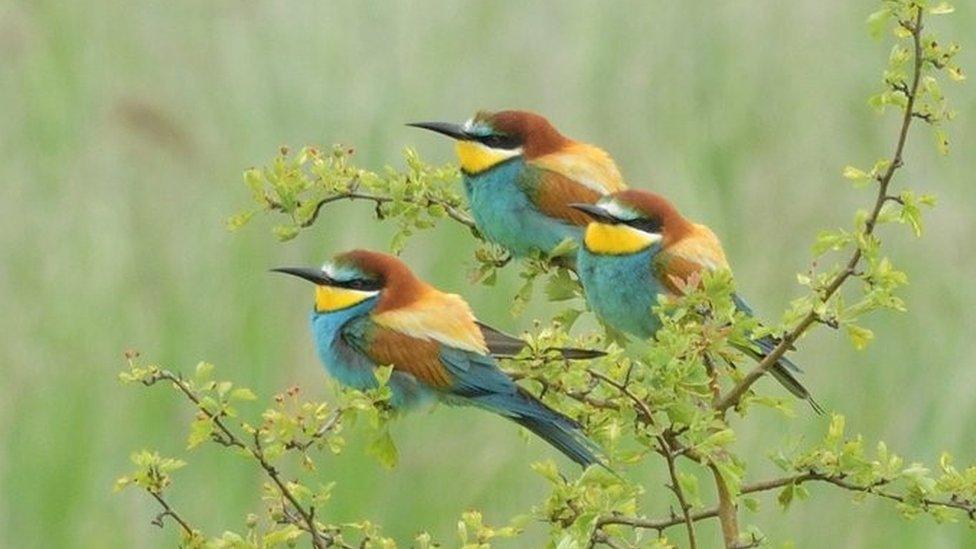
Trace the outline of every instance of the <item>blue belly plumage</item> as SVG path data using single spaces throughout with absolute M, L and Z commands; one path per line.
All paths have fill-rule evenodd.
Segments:
M 567 238 L 578 240 L 582 233 L 582 228 L 545 215 L 538 210 L 527 195 L 525 185 L 520 185 L 521 178 L 532 177 L 524 171 L 530 169 L 521 158 L 514 158 L 479 174 L 472 175 L 464 174 L 463 181 L 473 217 L 479 230 L 489 240 L 502 246 L 518 257 L 529 255 L 534 250 L 549 252 Z
M 327 372 L 341 384 L 359 390 L 375 389 L 379 385 L 374 374 L 375 366 L 371 360 L 355 347 L 347 342 L 345 338 L 364 338 L 365 316 L 375 305 L 372 298 L 349 308 L 327 313 L 311 312 L 311 325 L 317 353 Z M 421 384 L 411 375 L 400 372 L 394 372 L 389 381 L 391 392 L 391 405 L 396 408 L 408 408 L 424 404 L 432 400 L 435 396 L 433 390 Z
M 657 302 L 657 295 L 663 291 L 659 282 L 651 274 L 650 261 L 659 246 L 655 245 L 641 252 L 625 255 L 596 255 L 581 247 L 577 259 L 577 271 L 593 312 L 605 323 L 615 329 L 643 339 L 651 338 L 660 326 L 660 320 L 651 310 Z

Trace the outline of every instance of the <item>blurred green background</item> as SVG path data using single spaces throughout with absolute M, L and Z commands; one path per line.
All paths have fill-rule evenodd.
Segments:
M 412 120 L 462 120 L 479 108 L 523 107 L 543 112 L 567 134 L 611 150 L 631 183 L 664 192 L 723 237 L 743 293 L 773 319 L 799 291 L 793 275 L 809 265 L 809 245 L 819 227 L 848 226 L 855 208 L 870 201 L 870 191 L 854 191 L 839 175 L 844 164 L 868 165 L 891 149 L 897 122 L 867 109 L 890 46 L 870 39 L 863 24 L 873 2 L 525 2 L 265 2 L 259 1 L 75 2 L 7 1 L 0 3 L 0 346 L 0 546 L 172 546 L 176 530 L 151 527 L 155 504 L 137 491 L 112 494 L 112 481 L 128 469 L 129 452 L 143 446 L 182 456 L 190 410 L 168 391 L 120 387 L 121 350 L 131 347 L 169 367 L 189 370 L 200 358 L 217 362 L 218 374 L 254 387 L 263 398 L 296 383 L 315 399 L 330 395 L 307 332 L 308 288 L 268 275 L 269 266 L 314 263 L 349 246 L 385 247 L 391 228 L 369 222 L 368 205 L 331 208 L 314 228 L 284 246 L 274 241 L 263 218 L 234 235 L 224 230 L 224 218 L 249 204 L 240 172 L 270 159 L 279 145 L 347 143 L 356 146 L 358 163 L 374 169 L 397 162 L 408 144 L 436 163 L 452 160 L 448 142 L 402 124 Z M 911 312 L 871 319 L 879 340 L 865 351 L 855 352 L 843 337 L 822 329 L 804 341 L 799 356 L 820 402 L 847 415 L 850 429 L 931 464 L 945 448 L 966 464 L 976 459 L 976 367 L 973 332 L 976 321 L 976 199 L 971 195 L 976 164 L 976 88 L 945 85 L 960 118 L 949 129 L 954 155 L 939 158 L 929 132 L 919 125 L 910 142 L 907 168 L 898 178 L 941 198 L 920 242 L 901 227 L 884 228 L 890 253 L 911 278 L 905 295 Z M 369 517 L 402 542 L 424 528 L 451 544 L 458 513 L 478 507 L 496 524 L 542 500 L 548 487 L 527 465 L 555 454 L 537 441 L 524 444 L 511 424 L 475 410 L 438 409 L 397 423 L 402 465 L 388 472 L 355 449 L 329 461 L 321 476 L 340 481 L 328 516 L 341 520 Z M 851 506 L 849 494 L 811 485 L 812 499 L 783 514 L 769 494 L 758 515 L 743 511 L 742 523 L 757 523 L 777 542 L 793 540 L 797 547 L 959 547 L 976 541 L 966 525 L 936 526 L 929 518 L 904 523 L 891 505 L 872 500 Z M 242 528 L 244 513 L 259 508 L 260 475 L 247 461 L 204 447 L 178 475 L 171 500 L 209 533 Z M 465 274 L 473 243 L 467 235 L 447 227 L 411 241 L 404 256 L 426 278 L 466 296 L 483 319 L 516 332 L 549 310 L 542 304 L 517 320 L 506 311 L 514 277 L 495 290 L 469 286 Z M 751 479 L 772 470 L 762 451 L 804 436 L 819 436 L 827 422 L 799 406 L 799 420 L 785 423 L 770 413 L 739 429 L 741 452 L 752 459 Z M 976 4 L 960 1 L 955 14 L 930 21 L 943 39 L 964 40 L 960 64 L 976 72 Z M 664 513 L 666 497 L 659 478 L 648 480 L 648 514 Z M 537 544 L 544 530 L 537 525 L 514 547 Z

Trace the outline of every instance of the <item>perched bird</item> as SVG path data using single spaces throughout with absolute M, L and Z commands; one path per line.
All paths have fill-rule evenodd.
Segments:
M 577 271 L 591 309 L 606 324 L 622 332 L 641 338 L 652 338 L 660 326 L 659 318 L 651 311 L 660 294 L 675 296 L 680 292 L 678 285 L 694 273 L 729 268 L 728 262 L 718 238 L 707 226 L 687 220 L 664 196 L 641 190 L 627 190 L 601 199 L 597 204 L 574 204 L 573 207 L 587 214 L 593 219 L 586 229 L 577 259 Z M 800 369 L 786 357 L 782 357 L 770 370 L 771 374 L 795 396 L 807 400 L 819 411 L 819 405 L 811 399 L 808 390 L 795 378 Z M 774 337 L 766 336 L 752 341 L 759 350 L 744 346 L 740 349 L 759 361 L 779 343 Z M 751 309 L 737 294 L 732 299 L 739 310 L 752 315 Z
M 327 371 L 342 384 L 361 390 L 377 387 L 374 370 L 378 366 L 393 365 L 393 371 L 389 383 L 392 393 L 391 404 L 398 409 L 434 400 L 454 405 L 473 405 L 501 415 L 532 431 L 577 463 L 585 466 L 599 462 L 599 447 L 584 435 L 577 422 L 549 407 L 520 387 L 499 368 L 496 357 L 516 355 L 525 342 L 477 322 L 465 300 L 457 295 L 442 292 L 416 277 L 403 262 L 393 256 L 362 250 L 355 250 L 337 256 L 321 268 L 279 268 L 274 270 L 308 280 L 316 285 L 311 325 L 318 354 Z M 592 358 L 603 353 L 579 349 L 558 349 L 565 358 Z
M 586 216 L 570 207 L 569 203 L 593 203 L 602 196 L 625 188 L 620 173 L 610 156 L 600 148 L 562 136 L 544 117 L 531 112 L 510 110 L 497 112 L 480 112 L 462 125 L 438 122 L 423 122 L 408 124 L 454 138 L 465 190 L 477 228 L 490 241 L 497 243 L 515 256 L 525 256 L 534 251 L 549 252 L 567 238 L 577 240 L 588 220 Z

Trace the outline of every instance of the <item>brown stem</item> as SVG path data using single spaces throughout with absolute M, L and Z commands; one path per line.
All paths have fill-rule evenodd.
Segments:
M 866 221 L 863 233 L 865 237 L 872 235 L 883 206 L 887 199 L 889 186 L 895 173 L 903 164 L 902 156 L 910 126 L 914 117 L 912 116 L 921 76 L 921 70 L 924 62 L 921 39 L 923 9 L 916 6 L 917 13 L 913 24 L 904 23 L 905 28 L 911 32 L 914 45 L 914 66 L 911 86 L 903 92 L 907 97 L 900 131 L 895 150 L 886 171 L 878 177 L 878 191 L 874 207 Z M 751 370 L 723 397 L 717 401 L 714 407 L 718 412 L 723 413 L 728 409 L 735 406 L 754 383 L 771 368 L 818 319 L 818 314 L 811 309 L 799 322 L 757 366 Z M 844 269 L 836 275 L 823 291 L 821 297 L 822 302 L 828 301 L 853 274 L 857 273 L 857 267 L 862 258 L 862 251 L 859 246 L 853 253 Z
M 187 536 L 191 537 L 195 535 L 195 531 L 168 503 L 162 496 L 161 494 L 151 490 L 147 490 L 164 509 L 156 518 L 152 523 L 162 526 L 162 518 L 168 516 L 176 521 L 184 531 Z
M 606 383 L 616 389 L 631 400 L 637 406 L 637 410 L 645 421 L 649 424 L 654 424 L 652 411 L 646 402 L 638 397 L 624 385 L 623 385 L 604 374 L 592 368 L 588 368 L 587 373 L 591 376 L 596 378 Z
M 311 447 L 314 443 L 333 430 L 341 417 L 341 410 L 336 410 L 326 419 L 318 430 L 310 435 L 308 439 L 302 442 L 297 442 L 293 440 L 288 441 L 285 445 L 285 449 L 298 449 L 304 451 Z
M 343 200 L 363 200 L 372 201 L 378 208 L 381 204 L 392 202 L 393 198 L 386 196 L 361 193 L 356 190 L 337 194 L 321 199 L 317 202 L 312 214 L 301 226 L 308 227 L 315 223 L 323 207 L 331 203 Z M 450 218 L 466 226 L 472 230 L 477 230 L 474 221 L 466 214 L 447 202 L 427 197 L 419 199 L 403 198 L 404 201 L 427 207 L 434 205 L 441 205 Z M 281 204 L 269 199 L 268 204 L 271 209 L 282 210 Z
M 673 492 L 679 504 L 681 511 L 681 516 L 686 528 L 690 549 L 697 549 L 697 538 L 691 511 L 691 507 L 686 498 L 678 478 L 675 457 L 685 451 L 676 440 L 672 433 L 656 436 L 659 448 L 659 453 L 666 459 L 670 480 L 669 489 Z M 627 386 L 628 382 L 618 382 L 605 374 L 589 367 L 587 371 L 590 376 L 611 386 L 634 403 L 642 419 L 649 425 L 654 425 L 653 413 L 648 404 L 633 393 Z M 598 528 L 595 533 L 601 533 Z M 681 449 L 677 453 L 676 449 Z
M 690 512 L 691 506 L 686 499 L 678 478 L 677 473 L 674 454 L 666 443 L 664 437 L 658 437 L 662 452 L 666 460 L 671 481 L 671 489 L 679 503 L 686 529 L 690 549 L 696 549 L 697 545 L 696 534 L 694 524 Z
M 901 503 L 906 501 L 906 496 L 879 489 L 890 481 L 884 480 L 868 485 L 859 485 L 849 481 L 844 477 L 812 471 L 743 485 L 740 491 L 742 495 L 775 490 L 790 485 L 797 485 L 811 481 L 827 483 L 850 491 L 864 493 Z M 651 519 L 618 515 L 611 515 L 600 518 L 597 523 L 597 529 L 616 524 L 630 526 L 636 528 L 657 530 L 659 533 L 665 529 L 684 523 L 684 518 L 675 516 L 659 519 Z M 925 498 L 920 502 L 925 506 L 953 509 L 965 512 L 970 519 L 976 521 L 976 502 L 953 494 L 948 499 L 940 500 Z M 720 507 L 717 506 L 691 515 L 691 520 L 695 522 L 720 516 Z
M 720 522 L 724 543 L 725 549 L 732 549 L 736 548 L 738 544 L 739 532 L 737 518 L 737 511 L 733 496 L 719 470 L 713 463 L 708 465 L 713 474 L 717 491 L 718 501 L 717 514 Z
M 591 547 L 598 543 L 601 543 L 613 549 L 624 549 L 624 546 L 612 537 L 603 532 L 598 530 L 593 534 L 591 542 Z
M 155 376 L 144 381 L 144 385 L 152 385 L 160 380 L 167 380 L 171 382 L 196 405 L 197 409 L 211 421 L 220 433 L 214 437 L 215 441 L 226 446 L 232 446 L 246 450 L 248 455 L 252 456 L 277 487 L 279 491 L 301 517 L 302 523 L 297 525 L 310 534 L 313 546 L 318 549 L 327 547 L 333 544 L 322 535 L 315 523 L 314 514 L 314 509 L 305 509 L 281 478 L 277 470 L 265 457 L 261 448 L 259 435 L 255 431 L 253 447 L 245 443 L 232 431 L 226 426 L 219 415 L 212 412 L 202 405 L 200 398 L 195 393 L 184 381 L 181 376 L 165 370 L 160 370 Z

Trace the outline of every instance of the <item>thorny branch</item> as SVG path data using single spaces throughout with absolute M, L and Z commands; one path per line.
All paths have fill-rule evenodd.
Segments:
M 334 202 L 345 200 L 366 200 L 374 203 L 377 217 L 384 218 L 379 207 L 385 203 L 394 202 L 392 197 L 380 195 L 363 193 L 356 191 L 351 191 L 333 195 L 320 199 L 317 203 L 310 217 L 301 224 L 302 227 L 309 227 L 315 223 L 324 206 Z M 464 225 L 477 234 L 477 229 L 473 220 L 470 216 L 459 210 L 455 206 L 444 201 L 428 197 L 418 198 L 402 198 L 403 201 L 413 203 L 423 207 L 429 207 L 435 205 L 443 207 L 448 216 L 455 221 Z M 270 209 L 284 211 L 282 205 L 268 197 L 264 197 Z
M 195 535 L 195 531 L 171 506 L 162 496 L 162 494 L 152 490 L 147 490 L 160 505 L 164 510 L 156 515 L 151 524 L 162 527 L 164 518 L 169 517 L 176 521 L 184 531 L 187 536 L 191 537 Z
M 783 477 L 771 479 L 750 484 L 743 485 L 740 490 L 742 495 L 774 490 L 791 485 L 799 485 L 810 481 L 823 482 L 854 492 L 860 492 L 899 502 L 906 502 L 905 496 L 880 489 L 892 481 L 881 481 L 868 485 L 860 485 L 847 480 L 845 476 L 837 476 L 812 471 Z M 604 516 L 597 523 L 597 529 L 610 525 L 626 525 L 636 528 L 657 530 L 660 534 L 664 529 L 684 523 L 684 518 L 675 516 L 657 519 L 651 519 L 618 515 Z M 976 520 L 976 502 L 953 496 L 948 500 L 922 499 L 924 506 L 949 508 L 963 511 L 972 519 Z M 719 516 L 720 510 L 717 506 L 691 514 L 691 521 L 696 522 Z
M 628 407 L 625 400 L 631 401 L 639 419 L 634 427 L 647 426 L 658 445 L 651 450 L 665 457 L 670 479 L 669 487 L 680 505 L 681 515 L 672 510 L 669 517 L 653 519 L 615 514 L 606 515 L 597 520 L 589 545 L 602 544 L 612 547 L 630 546 L 628 542 L 612 535 L 607 527 L 622 525 L 661 532 L 673 526 L 685 525 L 691 548 L 697 547 L 695 523 L 715 517 L 721 520 L 726 547 L 752 547 L 762 541 L 755 538 L 740 546 L 734 497 L 709 456 L 698 452 L 693 444 L 683 444 L 673 426 L 662 430 L 656 426 L 652 404 L 634 393 L 628 374 L 622 382 L 594 369 L 587 369 L 591 384 L 582 390 L 567 388 L 560 380 L 532 374 L 514 374 L 515 379 L 528 379 L 540 384 L 543 395 L 550 390 L 557 391 L 590 407 L 617 410 Z M 163 371 L 155 378 L 142 381 L 147 385 L 166 379 L 184 393 L 215 426 L 212 438 L 217 443 L 241 449 L 253 457 L 277 487 L 282 497 L 282 520 L 310 533 L 314 547 L 349 546 L 336 538 L 336 533 L 315 523 L 315 507 L 303 508 L 266 456 L 257 432 L 252 443 L 246 443 L 225 425 L 222 412 L 214 413 L 207 410 L 191 387 L 178 375 Z M 858 235 L 869 239 L 873 234 L 886 202 L 906 203 L 900 197 L 888 194 L 894 175 L 903 166 L 902 155 L 912 121 L 916 119 L 931 123 L 934 115 L 915 111 L 924 61 L 922 47 L 922 8 L 916 5 L 914 21 L 900 21 L 900 26 L 912 36 L 914 58 L 911 84 L 904 81 L 889 83 L 892 89 L 905 97 L 906 103 L 894 153 L 882 172 L 875 176 L 878 187 L 877 198 Z M 740 486 L 738 494 L 765 492 L 814 481 L 899 502 L 960 510 L 976 521 L 976 503 L 957 494 L 945 499 L 919 499 L 882 489 L 897 479 L 884 479 L 868 484 L 853 483 L 847 475 L 811 471 Z M 838 328 L 837 320 L 823 316 L 812 310 L 784 335 L 773 350 L 724 395 L 714 383 L 714 404 L 703 406 L 712 417 L 712 408 L 718 420 L 724 420 L 728 409 L 736 407 L 754 383 L 774 365 L 815 322 Z M 694 511 L 681 487 L 676 461 L 677 456 L 684 456 L 713 471 L 720 504 L 712 508 Z M 344 200 L 373 202 L 377 218 L 384 218 L 384 205 L 395 201 L 394 197 L 360 191 L 354 181 L 345 192 L 328 196 L 306 206 L 314 205 L 311 215 L 299 224 L 303 227 L 312 226 L 327 204 Z M 827 284 L 818 289 L 818 299 L 827 303 L 849 279 L 862 277 L 863 248 L 856 247 L 843 269 L 834 275 Z M 447 216 L 479 235 L 472 218 L 454 203 L 420 193 L 416 196 L 395 199 L 422 208 L 440 206 Z M 285 448 L 305 450 L 318 438 L 329 432 L 339 419 L 335 413 L 307 442 L 288 442 Z M 194 532 L 158 494 L 150 491 L 164 509 L 155 519 L 161 524 L 164 517 L 171 516 L 189 535 Z M 602 399 L 592 394 L 600 382 L 614 389 L 620 394 Z M 286 211 L 283 205 L 266 196 L 267 205 L 271 210 Z M 492 265 L 499 268 L 510 260 L 511 256 Z M 556 259 L 548 261 L 550 266 L 564 266 Z
M 196 393 L 187 385 L 182 376 L 166 370 L 160 370 L 141 382 L 147 386 L 151 386 L 162 380 L 169 381 L 195 404 L 198 410 L 208 418 L 218 430 L 211 435 L 214 441 L 224 446 L 240 448 L 255 459 L 265 473 L 273 482 L 282 496 L 298 513 L 301 520 L 292 522 L 311 536 L 313 547 L 324 548 L 335 545 L 332 538 L 321 533 L 316 525 L 313 507 L 306 509 L 298 500 L 282 479 L 278 471 L 267 459 L 261 447 L 258 433 L 255 432 L 253 446 L 246 443 L 229 428 L 222 419 L 222 415 L 211 411 L 204 406 Z
M 912 84 L 898 88 L 907 98 L 898 140 L 892 158 L 885 171 L 877 177 L 878 191 L 873 209 L 867 219 L 862 235 L 867 237 L 872 235 L 885 202 L 888 198 L 888 189 L 894 175 L 903 164 L 902 155 L 912 121 L 924 61 L 922 46 L 922 22 L 923 8 L 916 6 L 916 16 L 913 22 L 903 21 L 899 24 L 911 34 L 914 47 Z M 757 380 L 770 369 L 820 317 L 815 310 L 811 310 L 799 322 L 759 364 L 751 370 L 723 397 L 714 406 L 719 413 L 723 413 L 730 408 L 736 406 L 742 397 Z M 822 302 L 828 301 L 850 277 L 855 275 L 863 254 L 861 248 L 857 247 L 845 266 L 821 292 L 820 298 Z

